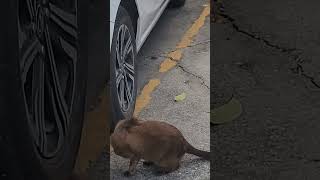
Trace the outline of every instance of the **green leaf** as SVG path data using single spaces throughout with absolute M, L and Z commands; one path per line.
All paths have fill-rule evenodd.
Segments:
M 242 111 L 242 107 L 240 103 L 237 99 L 233 98 L 228 102 L 228 103 L 215 109 L 211 110 L 211 113 L 210 122 L 214 124 L 222 124 L 230 122 L 237 118 L 241 115 Z
M 175 96 L 175 101 L 180 102 L 178 101 L 183 101 L 186 97 L 186 93 L 183 92 L 182 94 Z

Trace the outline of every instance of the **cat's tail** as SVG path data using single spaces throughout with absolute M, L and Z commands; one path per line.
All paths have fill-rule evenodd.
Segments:
M 211 158 L 210 152 L 197 149 L 190 144 L 186 141 L 186 153 L 192 154 L 202 158 L 206 160 L 210 160 Z

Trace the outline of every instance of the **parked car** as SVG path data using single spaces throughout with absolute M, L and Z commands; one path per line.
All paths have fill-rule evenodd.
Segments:
M 87 0 L 15 0 L 6 2 L 2 7 L 9 7 L 7 29 L 3 42 L 9 43 L 3 48 L 8 58 L 0 58 L 0 73 L 6 75 L 6 79 L 1 81 L 0 94 L 7 97 L 0 97 L 0 117 L 4 117 L 2 121 L 0 135 L 0 154 L 7 154 L 4 158 L 5 165 L 0 164 L 0 169 L 5 166 L 18 168 L 12 172 L 5 175 L 17 180 L 21 177 L 34 180 L 39 179 L 64 179 L 70 175 L 74 166 L 80 142 L 86 102 L 93 102 L 105 84 L 109 84 L 111 92 L 112 122 L 113 128 L 119 119 L 132 117 L 137 91 L 137 53 L 166 7 L 175 7 L 182 6 L 186 0 L 110 0 L 110 21 L 106 21 L 107 15 L 104 8 L 109 1 Z M 110 43 L 108 46 L 107 35 L 108 29 L 107 22 L 110 26 Z M 107 49 L 110 48 L 110 55 Z

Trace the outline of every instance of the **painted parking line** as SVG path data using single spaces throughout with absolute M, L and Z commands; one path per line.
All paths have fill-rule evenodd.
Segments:
M 204 5 L 204 8 L 205 7 L 200 15 L 197 19 L 186 32 L 183 36 L 179 43 L 176 46 L 175 50 L 174 50 L 167 54 L 166 59 L 160 64 L 159 71 L 162 74 L 167 72 L 176 66 L 178 62 L 182 59 L 184 49 L 190 46 L 194 39 L 194 37 L 198 34 L 205 23 L 206 18 L 209 16 L 210 12 L 210 6 L 208 5 Z M 156 78 L 149 80 L 149 81 L 144 87 L 137 99 L 136 104 L 134 115 L 138 116 L 143 109 L 150 103 L 152 93 L 160 84 L 161 83 L 160 78 Z
M 160 83 L 160 80 L 158 79 L 151 79 L 148 83 L 148 84 L 144 86 L 143 90 L 142 90 L 140 95 L 137 99 L 136 104 L 134 115 L 137 116 L 139 112 L 141 112 L 143 108 L 147 106 L 149 103 L 151 99 L 151 94 L 156 88 Z

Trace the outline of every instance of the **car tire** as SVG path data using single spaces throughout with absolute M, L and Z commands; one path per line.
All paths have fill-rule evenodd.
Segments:
M 184 6 L 184 5 L 186 1 L 187 0 L 171 0 L 168 5 L 169 8 L 178 8 Z
M 12 83 L 12 87 L 17 87 L 11 89 L 12 98 L 8 104 L 15 104 L 15 108 L 11 107 L 11 112 L 18 112 L 13 115 L 20 118 L 12 118 L 9 126 L 14 134 L 10 138 L 14 144 L 16 152 L 24 179 L 29 180 L 41 180 L 45 179 L 52 180 L 59 179 L 64 180 L 68 178 L 72 172 L 76 159 L 80 141 L 85 108 L 85 100 L 87 73 L 87 61 L 86 48 L 82 42 L 85 41 L 85 29 L 80 20 L 84 15 L 79 13 L 84 9 L 82 1 L 68 0 L 44 1 L 42 5 L 36 1 L 17 0 L 12 2 L 11 7 L 16 9 L 15 21 L 17 25 L 14 37 L 17 41 L 14 46 L 17 52 L 16 59 L 16 66 L 12 66 L 12 69 L 16 69 L 18 77 Z M 80 32 L 84 33 L 80 36 Z
M 111 100 L 112 112 L 111 133 L 118 122 L 123 119 L 128 119 L 132 117 L 134 112 L 137 90 L 137 66 L 136 57 L 137 53 L 136 48 L 135 33 L 130 16 L 126 9 L 120 6 L 118 10 L 113 35 L 111 49 L 110 76 Z M 124 39 L 121 39 L 121 33 L 124 33 Z

